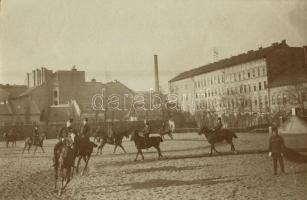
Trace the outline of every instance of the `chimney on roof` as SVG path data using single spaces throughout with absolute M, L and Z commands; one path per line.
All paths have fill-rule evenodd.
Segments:
M 159 77 L 158 72 L 158 55 L 154 55 L 154 62 L 155 76 L 155 91 L 158 92 L 159 92 L 159 79 L 158 75 Z
M 259 50 L 262 50 L 264 48 L 261 46 L 260 45 Z
M 271 46 L 277 46 L 279 44 L 276 42 L 271 44 L 273 45 Z
M 93 78 L 92 77 L 91 82 L 96 82 L 96 80 L 97 79 Z
M 286 44 L 286 40 L 282 40 L 281 44 Z
M 251 50 L 249 51 L 247 52 L 250 53 L 254 52 L 255 51 Z
M 72 68 L 72 71 L 77 71 L 75 64 Z

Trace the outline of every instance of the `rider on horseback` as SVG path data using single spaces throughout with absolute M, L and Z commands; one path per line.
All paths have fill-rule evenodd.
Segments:
M 33 131 L 33 138 L 32 136 L 33 140 L 33 144 L 36 145 L 41 145 L 39 144 L 40 142 L 40 134 L 38 130 L 38 126 L 36 124 Z
M 221 117 L 218 117 L 218 121 L 217 124 L 213 130 L 213 133 L 218 137 L 220 133 L 220 131 L 223 127 L 222 120 L 221 122 Z
M 145 125 L 143 130 L 144 136 L 144 141 L 146 148 L 148 143 L 149 137 L 149 135 L 151 131 L 151 127 L 149 125 L 149 121 L 145 120 Z
M 66 127 L 61 128 L 60 133 L 59 131 L 58 138 L 59 140 L 57 144 L 55 145 L 54 150 L 54 155 L 53 159 L 54 163 L 54 166 L 57 166 L 58 162 L 57 154 L 57 150 L 63 145 L 66 144 L 66 140 L 68 137 L 68 133 L 70 132 L 74 132 L 73 125 L 72 127 L 73 120 L 71 117 L 66 123 Z
M 85 118 L 83 122 L 83 126 L 81 130 L 81 138 L 85 138 L 86 141 L 90 142 L 90 138 L 89 140 L 90 134 L 90 126 L 88 124 L 88 118 Z

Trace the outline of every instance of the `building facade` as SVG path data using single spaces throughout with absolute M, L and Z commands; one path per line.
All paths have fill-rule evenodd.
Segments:
M 280 43 L 275 43 L 268 47 L 245 53 L 191 70 L 182 73 L 175 77 L 169 81 L 170 91 L 177 95 L 178 103 L 181 109 L 192 113 L 201 112 L 213 113 L 219 116 L 232 114 L 236 115 L 249 114 L 254 114 L 259 115 L 276 112 L 280 109 L 286 109 L 291 106 L 297 106 L 294 101 L 290 101 L 291 95 L 287 94 L 295 84 L 300 86 L 307 82 L 307 76 L 306 47 L 289 47 L 285 40 Z M 304 101 L 304 88 L 298 96 L 302 96 L 300 103 Z

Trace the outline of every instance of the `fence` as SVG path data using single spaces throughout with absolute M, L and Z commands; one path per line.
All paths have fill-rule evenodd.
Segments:
M 142 130 L 144 126 L 144 122 L 142 121 L 116 121 L 112 122 L 108 122 L 88 123 L 91 128 L 91 136 L 94 136 L 94 134 L 96 130 L 99 126 L 104 130 L 105 130 L 105 132 L 107 127 L 112 126 L 115 131 L 120 130 L 128 129 L 131 130 Z M 30 124 L 27 124 L 23 125 L 4 125 L 0 126 L 0 132 L 2 136 L 5 132 L 9 132 L 12 131 L 16 136 L 18 141 L 19 140 L 23 140 L 33 134 L 34 125 Z M 56 138 L 61 128 L 66 126 L 66 122 L 58 122 L 56 123 L 48 123 L 50 124 L 42 123 L 38 123 L 39 131 L 40 132 L 44 132 L 46 136 L 47 139 L 51 139 Z M 149 122 L 153 132 L 157 132 L 159 128 L 161 128 L 162 124 L 162 120 L 153 120 Z M 75 122 L 73 125 L 76 130 L 80 131 L 82 126 L 82 122 Z

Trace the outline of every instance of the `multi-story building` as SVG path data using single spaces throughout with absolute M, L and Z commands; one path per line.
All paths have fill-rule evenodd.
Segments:
M 252 50 L 242 54 L 225 59 L 181 73 L 169 81 L 170 89 L 171 92 L 177 94 L 178 103 L 182 110 L 194 113 L 198 111 L 213 112 L 220 116 L 224 114 L 234 114 L 255 113 L 259 114 L 275 112 L 279 109 L 288 109 L 288 107 L 293 106 L 290 96 L 287 92 L 291 91 L 294 86 L 296 89 L 299 84 L 302 89 L 307 81 L 307 47 L 289 47 L 285 40 L 280 43 L 275 43 L 268 47 L 264 48 L 260 47 L 256 52 Z M 304 90 L 299 92 L 300 100 L 304 101 Z

